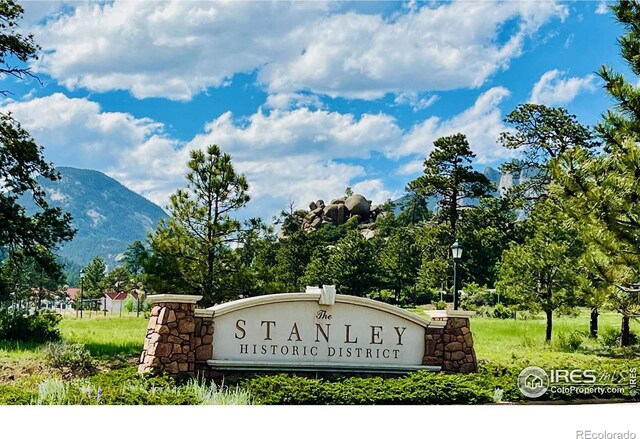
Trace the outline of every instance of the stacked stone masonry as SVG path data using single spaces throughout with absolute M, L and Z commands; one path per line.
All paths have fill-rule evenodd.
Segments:
M 429 327 L 426 332 L 425 339 L 425 355 L 423 360 L 423 364 L 431 366 L 440 366 L 444 372 L 470 373 L 477 372 L 477 361 L 473 345 L 473 337 L 470 328 L 469 319 L 460 317 L 447 317 L 442 319 L 446 321 L 444 328 Z
M 194 318 L 195 304 L 183 303 L 159 302 L 152 307 L 144 346 L 139 365 L 139 372 L 165 372 L 173 374 L 182 373 L 194 374 L 196 362 L 211 358 L 212 352 L 212 344 L 213 324 L 203 324 L 201 319 Z

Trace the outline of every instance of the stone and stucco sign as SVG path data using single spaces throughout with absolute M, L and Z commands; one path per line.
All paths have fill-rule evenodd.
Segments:
M 334 304 L 319 304 L 319 293 L 294 293 L 256 297 L 220 305 L 198 313 L 198 315 L 211 315 L 215 329 L 213 336 L 213 357 L 208 363 L 214 367 L 250 367 L 334 369 L 346 368 L 359 369 L 410 369 L 423 367 L 425 329 L 429 322 L 404 310 L 371 300 L 350 296 L 337 295 Z
M 394 373 L 421 369 L 469 372 L 477 370 L 468 318 L 471 313 L 444 314 L 428 320 L 400 308 L 369 299 L 335 294 L 333 287 L 309 288 L 306 293 L 285 293 L 247 298 L 204 309 L 194 309 L 198 296 L 161 295 L 149 297 L 154 303 L 139 368 L 140 372 L 155 371 L 198 373 L 232 370 L 339 371 Z

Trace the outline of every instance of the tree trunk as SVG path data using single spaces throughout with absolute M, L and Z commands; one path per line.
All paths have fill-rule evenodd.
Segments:
M 621 347 L 625 347 L 630 345 L 630 326 L 629 324 L 630 320 L 628 316 L 624 315 L 623 315 L 622 319 L 621 334 Z
M 598 308 L 595 306 L 591 308 L 590 323 L 590 333 L 591 337 L 596 338 L 598 337 L 598 316 L 599 318 Z
M 454 187 L 452 192 L 452 196 L 451 211 L 450 213 L 451 217 L 450 219 L 451 229 L 455 240 L 457 236 L 457 199 L 458 193 L 457 186 L 457 182 L 454 182 Z
M 552 331 L 553 322 L 552 321 L 552 311 L 551 309 L 547 309 L 546 311 L 545 309 L 546 317 L 546 336 L 545 340 L 546 342 L 550 342 L 551 341 Z

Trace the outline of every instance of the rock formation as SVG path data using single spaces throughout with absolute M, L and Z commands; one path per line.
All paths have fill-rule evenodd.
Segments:
M 374 225 L 376 219 L 382 211 L 378 205 L 374 205 L 362 195 L 358 194 L 334 199 L 328 204 L 321 200 L 313 201 L 309 203 L 309 210 L 299 210 L 294 212 L 291 218 L 301 229 L 307 232 L 311 232 L 317 230 L 324 224 L 340 225 L 344 224 L 352 218 L 356 218 L 358 222 L 358 227 L 365 238 L 370 239 L 375 236 Z M 281 231 L 280 238 L 285 235 Z

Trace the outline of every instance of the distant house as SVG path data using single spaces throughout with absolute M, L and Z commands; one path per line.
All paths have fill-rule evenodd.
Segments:
M 123 292 L 108 291 L 104 293 L 105 301 L 105 309 L 112 313 L 119 313 L 124 311 L 124 303 L 128 296 L 131 295 L 134 301 L 138 301 L 138 294 L 135 290 L 131 293 Z M 135 302 L 134 304 L 134 310 L 135 308 Z
M 66 294 L 71 301 L 75 301 L 79 296 L 80 294 L 80 288 L 73 287 L 69 287 L 65 289 Z
M 28 306 L 33 310 L 38 309 L 63 310 L 71 307 L 72 302 L 66 294 L 65 287 L 61 290 L 54 291 L 38 288 L 32 288 L 30 297 L 29 298 L 30 305 Z

